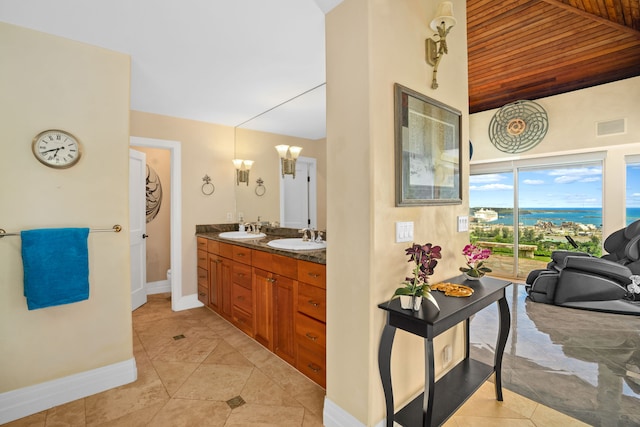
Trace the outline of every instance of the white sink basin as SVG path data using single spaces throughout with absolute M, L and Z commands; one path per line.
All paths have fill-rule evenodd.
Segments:
M 300 238 L 287 238 L 285 239 L 281 239 L 273 240 L 267 243 L 268 246 L 279 249 L 292 250 L 298 251 L 299 250 L 317 250 L 326 249 L 327 245 L 325 241 L 320 242 L 308 241 L 304 241 Z
M 220 233 L 218 237 L 222 238 L 231 239 L 257 239 L 262 238 L 267 235 L 263 233 L 254 234 L 256 233 L 249 233 L 245 231 L 232 231 L 230 232 L 226 232 Z

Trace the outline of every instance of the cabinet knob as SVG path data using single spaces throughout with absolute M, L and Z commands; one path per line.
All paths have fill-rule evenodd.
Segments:
M 309 272 L 308 275 L 313 278 L 317 278 L 320 277 L 320 274 Z
M 307 332 L 305 335 L 306 337 L 312 341 L 316 341 L 318 338 L 318 336 L 313 335 Z
M 317 302 L 312 300 L 309 300 L 308 303 L 309 304 L 313 306 L 314 307 L 319 307 L 320 305 L 321 304 Z
M 312 363 L 310 363 L 307 365 L 309 369 L 316 373 L 320 372 L 321 368 L 319 366 Z

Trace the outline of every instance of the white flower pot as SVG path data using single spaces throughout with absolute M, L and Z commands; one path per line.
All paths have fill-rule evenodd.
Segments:
M 466 273 L 463 273 L 467 281 L 468 280 L 474 281 L 478 281 L 483 277 L 477 277 L 471 276 Z
M 419 311 L 421 306 L 422 300 L 422 296 L 416 296 L 416 297 L 409 295 L 400 295 L 400 301 L 402 309 L 410 309 L 415 311 Z

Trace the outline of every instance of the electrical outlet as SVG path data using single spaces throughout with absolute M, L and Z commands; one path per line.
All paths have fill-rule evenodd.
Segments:
M 458 216 L 457 219 L 458 222 L 457 227 L 457 231 L 460 232 L 464 232 L 468 231 L 469 227 L 469 221 L 468 216 Z
M 233 222 L 233 213 L 231 212 L 227 212 L 226 217 L 227 222 Z
M 452 350 L 451 345 L 445 345 L 445 346 L 442 351 L 442 358 L 443 366 L 444 366 L 448 365 L 451 361 L 452 357 Z
M 396 222 L 396 243 L 405 242 L 412 242 L 413 240 L 414 222 Z

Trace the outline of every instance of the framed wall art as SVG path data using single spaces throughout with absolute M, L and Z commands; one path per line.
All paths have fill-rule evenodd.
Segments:
M 394 87 L 395 95 L 395 144 L 396 178 L 396 206 L 440 205 L 451 204 L 460 204 L 462 200 L 460 169 L 461 163 L 461 112 L 442 103 L 396 83 Z

